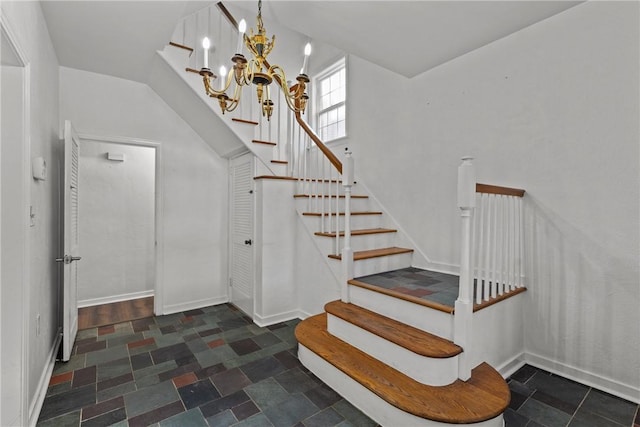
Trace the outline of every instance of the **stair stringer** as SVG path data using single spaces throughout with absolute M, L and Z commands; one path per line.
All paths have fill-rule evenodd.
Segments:
M 256 148 L 252 141 L 255 137 L 254 125 L 233 121 L 230 114 L 222 114 L 217 105 L 216 100 L 207 96 L 204 92 L 200 75 L 189 75 L 185 70 L 188 63 L 186 54 L 182 53 L 178 48 L 168 45 L 163 51 L 157 51 L 149 82 L 150 87 L 195 130 L 207 144 L 222 157 L 231 158 L 248 151 L 252 152 L 260 162 L 259 169 L 269 175 L 276 175 L 271 163 L 271 157 L 268 150 L 260 150 Z

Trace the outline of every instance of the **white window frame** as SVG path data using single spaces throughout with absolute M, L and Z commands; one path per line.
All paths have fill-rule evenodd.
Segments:
M 314 105 L 314 113 L 315 127 L 324 143 L 336 141 L 341 139 L 347 137 L 347 116 L 346 105 L 348 96 L 347 85 L 347 75 L 346 58 L 345 56 L 331 65 L 314 77 L 313 81 Z M 320 88 L 321 87 L 320 82 L 341 69 L 345 69 L 345 97 L 343 101 L 332 105 L 324 109 L 320 109 L 320 101 L 321 97 Z M 321 134 L 319 118 L 322 113 L 338 108 L 344 106 L 345 116 L 344 134 L 338 136 L 332 139 L 323 139 Z

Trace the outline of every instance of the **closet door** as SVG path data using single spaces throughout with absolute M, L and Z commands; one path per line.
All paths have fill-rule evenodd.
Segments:
M 230 301 L 253 319 L 254 307 L 254 252 L 253 247 L 254 235 L 254 193 L 253 189 L 254 167 L 254 155 L 250 153 L 231 160 L 231 194 L 230 231 L 231 241 L 230 256 Z

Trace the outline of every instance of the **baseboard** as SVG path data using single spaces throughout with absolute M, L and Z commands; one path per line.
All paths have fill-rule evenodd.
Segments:
M 59 328 L 55 340 L 47 358 L 48 362 L 43 371 L 39 381 L 33 401 L 29 407 L 29 415 L 28 426 L 36 426 L 46 395 L 51 376 L 55 365 L 57 353 L 62 340 L 62 328 Z
M 210 306 L 222 304 L 229 302 L 229 299 L 227 295 L 217 297 L 204 299 L 177 304 L 169 305 L 165 305 L 163 308 L 163 315 L 173 314 L 176 313 Z
M 583 370 L 536 354 L 524 352 L 524 362 L 536 367 L 592 387 L 635 403 L 640 404 L 640 390 L 630 385 Z
M 297 310 L 293 310 L 291 311 L 277 314 L 264 317 L 258 315 L 254 315 L 253 320 L 255 324 L 261 327 L 265 327 L 286 321 L 300 318 L 300 312 Z
M 505 379 L 510 377 L 512 375 L 519 369 L 526 364 L 525 357 L 524 353 L 520 353 L 498 367 L 495 367 L 496 369 Z
M 298 313 L 298 317 L 300 320 L 304 320 L 309 317 L 313 316 L 314 314 L 309 313 L 303 310 L 300 310 Z M 316 314 L 318 314 L 317 312 Z
M 96 298 L 78 301 L 78 308 L 81 308 L 99 305 L 112 303 L 131 300 L 149 297 L 154 296 L 154 290 L 150 290 L 144 291 L 116 295 L 107 297 Z

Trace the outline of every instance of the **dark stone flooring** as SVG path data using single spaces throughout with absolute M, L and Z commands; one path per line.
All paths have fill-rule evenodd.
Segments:
M 342 398 L 301 365 L 297 358 L 297 347 L 293 332 L 298 321 L 285 322 L 266 328 L 258 327 L 232 305 L 225 304 L 166 316 L 155 317 L 80 331 L 70 362 L 56 364 L 37 426 L 143 426 L 210 427 L 243 426 L 283 427 L 376 426 L 374 422 Z M 566 426 L 640 427 L 637 405 L 526 365 L 509 379 L 513 401 L 505 416 L 506 427 Z
M 455 307 L 455 301 L 458 296 L 459 276 L 420 269 L 414 267 L 410 267 L 357 278 L 357 280 L 373 285 L 390 290 L 422 299 L 439 303 L 451 307 Z

